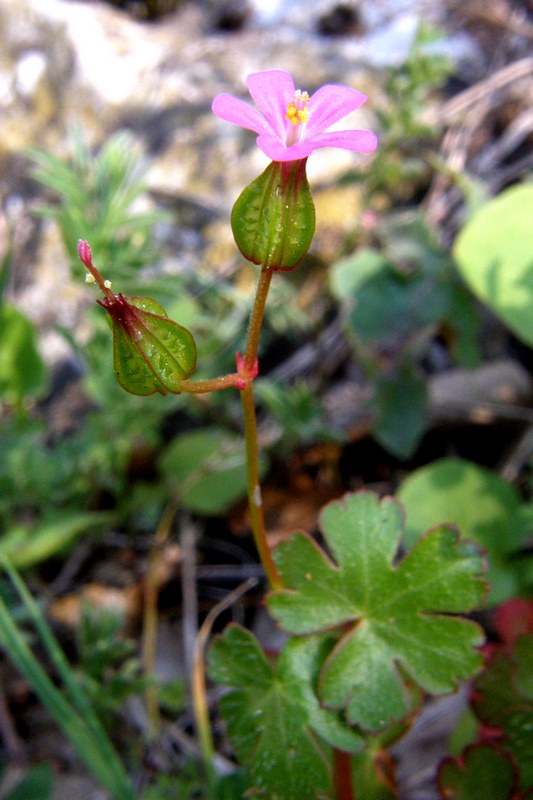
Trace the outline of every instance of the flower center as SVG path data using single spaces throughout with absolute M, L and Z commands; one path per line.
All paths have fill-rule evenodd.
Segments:
M 300 129 L 309 119 L 309 111 L 307 107 L 310 98 L 308 93 L 300 90 L 296 90 L 292 100 L 287 104 L 285 118 L 292 124 L 292 130 L 289 129 L 287 140 L 287 145 L 293 144 L 299 139 Z
M 309 94 L 297 89 L 292 100 L 287 106 L 285 117 L 295 126 L 307 122 L 309 116 L 309 112 L 307 108 L 309 101 Z

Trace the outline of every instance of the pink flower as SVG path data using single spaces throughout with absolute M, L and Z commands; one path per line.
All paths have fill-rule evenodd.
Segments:
M 310 96 L 306 91 L 295 90 L 293 79 L 285 70 L 270 70 L 251 74 L 245 81 L 257 109 L 228 94 L 219 94 L 214 99 L 211 110 L 222 119 L 258 133 L 257 145 L 272 161 L 290 161 L 307 158 L 313 150 L 322 147 L 335 147 L 357 152 L 371 152 L 377 147 L 377 136 L 368 130 L 350 130 L 327 132 L 329 128 L 363 104 L 367 98 L 364 94 L 344 85 L 328 84 L 323 86 Z

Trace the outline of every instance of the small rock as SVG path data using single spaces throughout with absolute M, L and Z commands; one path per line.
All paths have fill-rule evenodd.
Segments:
M 362 32 L 361 18 L 358 10 L 354 5 L 346 3 L 339 3 L 318 18 L 317 25 L 318 34 L 332 36 L 344 35 Z

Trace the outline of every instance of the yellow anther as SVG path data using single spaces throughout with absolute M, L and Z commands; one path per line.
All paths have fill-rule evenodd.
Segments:
M 303 124 L 307 122 L 309 117 L 309 112 L 306 106 L 309 101 L 309 94 L 297 89 L 292 100 L 287 106 L 285 118 L 295 126 Z
M 85 283 L 88 284 L 95 284 L 96 282 L 96 280 L 94 276 L 90 273 L 86 273 L 85 278 Z

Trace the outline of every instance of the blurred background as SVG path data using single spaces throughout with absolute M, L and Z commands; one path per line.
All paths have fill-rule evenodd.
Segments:
M 381 145 L 371 157 L 323 149 L 309 159 L 308 173 L 317 210 L 317 232 L 311 251 L 297 271 L 274 277 L 261 351 L 261 378 L 256 382 L 265 483 L 264 500 L 272 544 L 296 528 L 314 532 L 320 505 L 348 490 L 366 487 L 393 493 L 414 470 L 443 457 L 465 458 L 513 483 L 517 508 L 530 500 L 532 332 L 513 329 L 499 303 L 473 290 L 477 265 L 457 269 L 452 248 L 462 226 L 484 202 L 530 177 L 533 164 L 533 9 L 529 0 L 381 0 L 44 0 L 1 0 L 0 13 L 0 553 L 21 570 L 117 740 L 135 762 L 139 787 L 152 786 L 154 774 L 173 774 L 195 752 L 187 680 L 196 627 L 213 605 L 248 577 L 262 578 L 248 534 L 239 398 L 232 391 L 204 397 L 133 398 L 114 381 L 110 331 L 75 252 L 78 237 L 91 242 L 95 263 L 118 292 L 155 297 L 198 341 L 198 379 L 233 371 L 235 350 L 242 349 L 258 270 L 241 262 L 228 221 L 235 197 L 268 165 L 251 133 L 218 120 L 210 111 L 213 95 L 223 91 L 246 98 L 245 79 L 250 72 L 274 68 L 291 71 L 297 87 L 311 92 L 326 82 L 346 83 L 369 96 L 352 125 L 377 131 Z M 104 797 L 43 711 L 28 685 L 6 660 L 1 666 L 0 730 L 3 760 L 17 776 L 36 760 L 51 764 L 57 776 L 53 797 Z M 141 644 L 147 592 L 158 611 L 158 650 L 149 668 L 157 677 L 167 745 L 131 754 L 131 739 L 148 736 Z M 409 799 L 434 797 L 424 757 L 435 760 L 428 741 L 442 743 L 441 723 L 450 729 L 450 707 L 432 716 L 420 736 L 421 761 L 411 754 L 400 776 Z M 259 603 L 261 586 L 222 618 L 250 623 L 265 645 L 276 647 L 277 637 Z M 505 573 L 493 599 L 499 603 L 533 585 L 531 566 L 524 576 Z M 160 787 L 145 798 L 196 797 L 194 768 L 180 795 Z M 527 524 L 519 545 L 528 551 Z

